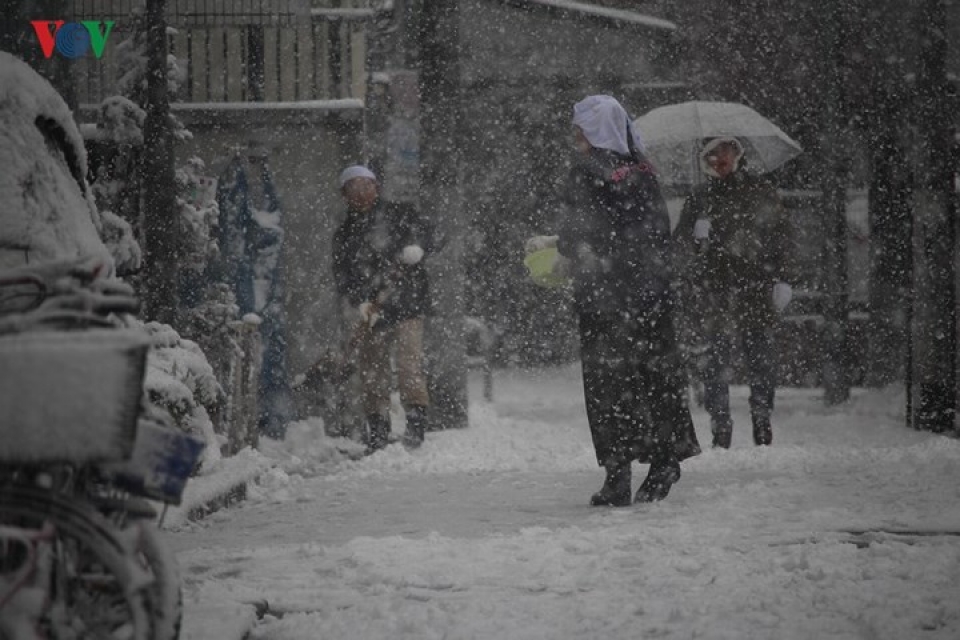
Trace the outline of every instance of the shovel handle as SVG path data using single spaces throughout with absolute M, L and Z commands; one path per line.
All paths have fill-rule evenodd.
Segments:
M 339 377 L 350 377 L 346 373 L 350 370 L 352 357 L 365 335 L 369 333 L 372 329 L 366 321 L 361 320 L 355 324 L 348 340 L 341 353 L 341 360 Z M 295 385 L 295 389 L 301 387 L 308 377 L 310 372 L 320 368 L 322 359 L 308 369 L 305 379 L 299 384 Z M 372 302 L 372 313 L 378 313 L 381 308 L 381 300 L 379 298 Z

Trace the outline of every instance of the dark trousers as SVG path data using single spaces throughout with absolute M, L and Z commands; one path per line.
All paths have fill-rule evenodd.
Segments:
M 681 459 L 700 453 L 686 398 L 686 383 L 680 365 L 671 317 L 667 312 L 626 321 L 620 314 L 581 313 L 579 318 L 581 359 L 586 410 L 599 465 L 634 461 L 649 462 L 658 456 L 669 455 Z
M 749 402 L 752 417 L 755 425 L 759 419 L 769 421 L 774 405 L 776 378 L 773 344 L 773 328 L 759 324 L 751 324 L 741 327 L 717 332 L 709 337 L 709 345 L 706 355 L 706 365 L 701 375 L 704 387 L 704 405 L 711 416 L 714 430 L 732 428 L 732 422 L 730 414 L 729 383 L 732 376 L 732 358 L 735 341 L 740 343 L 750 391 Z

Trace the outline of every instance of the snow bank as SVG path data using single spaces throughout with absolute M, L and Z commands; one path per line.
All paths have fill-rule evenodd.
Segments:
M 735 424 L 732 450 L 709 450 L 683 464 L 683 477 L 665 502 L 622 509 L 594 509 L 585 504 L 603 476 L 593 459 L 577 367 L 532 371 L 497 372 L 494 403 L 483 403 L 480 377 L 472 378 L 470 428 L 428 434 L 422 449 L 410 453 L 395 445 L 357 462 L 335 453 L 338 442 L 322 436 L 322 422 L 310 419 L 292 426 L 290 439 L 264 452 L 282 463 L 262 477 L 246 503 L 172 536 L 186 574 L 190 576 L 188 619 L 224 602 L 267 612 L 248 632 L 251 640 L 361 637 L 371 639 L 705 638 L 739 640 L 843 638 L 952 640 L 960 636 L 960 545 L 959 441 L 905 428 L 895 390 L 857 391 L 851 402 L 839 408 L 824 408 L 819 391 L 780 388 L 774 418 L 774 446 L 758 448 L 751 443 L 746 388 L 735 388 L 732 399 Z M 694 419 L 701 441 L 709 441 L 709 417 L 695 406 Z M 394 430 L 402 429 L 402 417 L 394 411 Z
M 206 512 L 211 504 L 225 498 L 233 491 L 254 481 L 274 466 L 275 462 L 265 457 L 253 449 L 246 448 L 229 457 L 221 459 L 204 467 L 199 474 L 191 478 L 188 482 L 179 506 L 168 508 L 163 520 L 164 529 L 176 529 L 186 524 L 194 514 Z

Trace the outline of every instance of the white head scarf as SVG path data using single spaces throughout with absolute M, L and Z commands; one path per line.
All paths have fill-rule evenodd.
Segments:
M 574 105 L 573 124 L 579 127 L 592 147 L 611 150 L 619 154 L 627 156 L 631 155 L 627 136 L 632 135 L 634 148 L 639 152 L 644 152 L 642 141 L 631 125 L 627 112 L 617 100 L 607 95 L 592 95 Z

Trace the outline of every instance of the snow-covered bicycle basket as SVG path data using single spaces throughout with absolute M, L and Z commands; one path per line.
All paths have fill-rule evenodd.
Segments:
M 38 330 L 0 335 L 0 463 L 70 462 L 85 463 L 125 459 L 131 454 L 136 432 L 149 339 L 143 331 L 115 328 L 93 328 L 73 331 Z
M 142 418 L 139 425 L 133 451 L 129 460 L 119 463 L 112 463 L 104 468 L 111 474 L 115 484 L 132 493 L 170 504 L 179 505 L 186 483 L 197 465 L 205 445 L 204 441 L 182 432 L 177 428 Z

